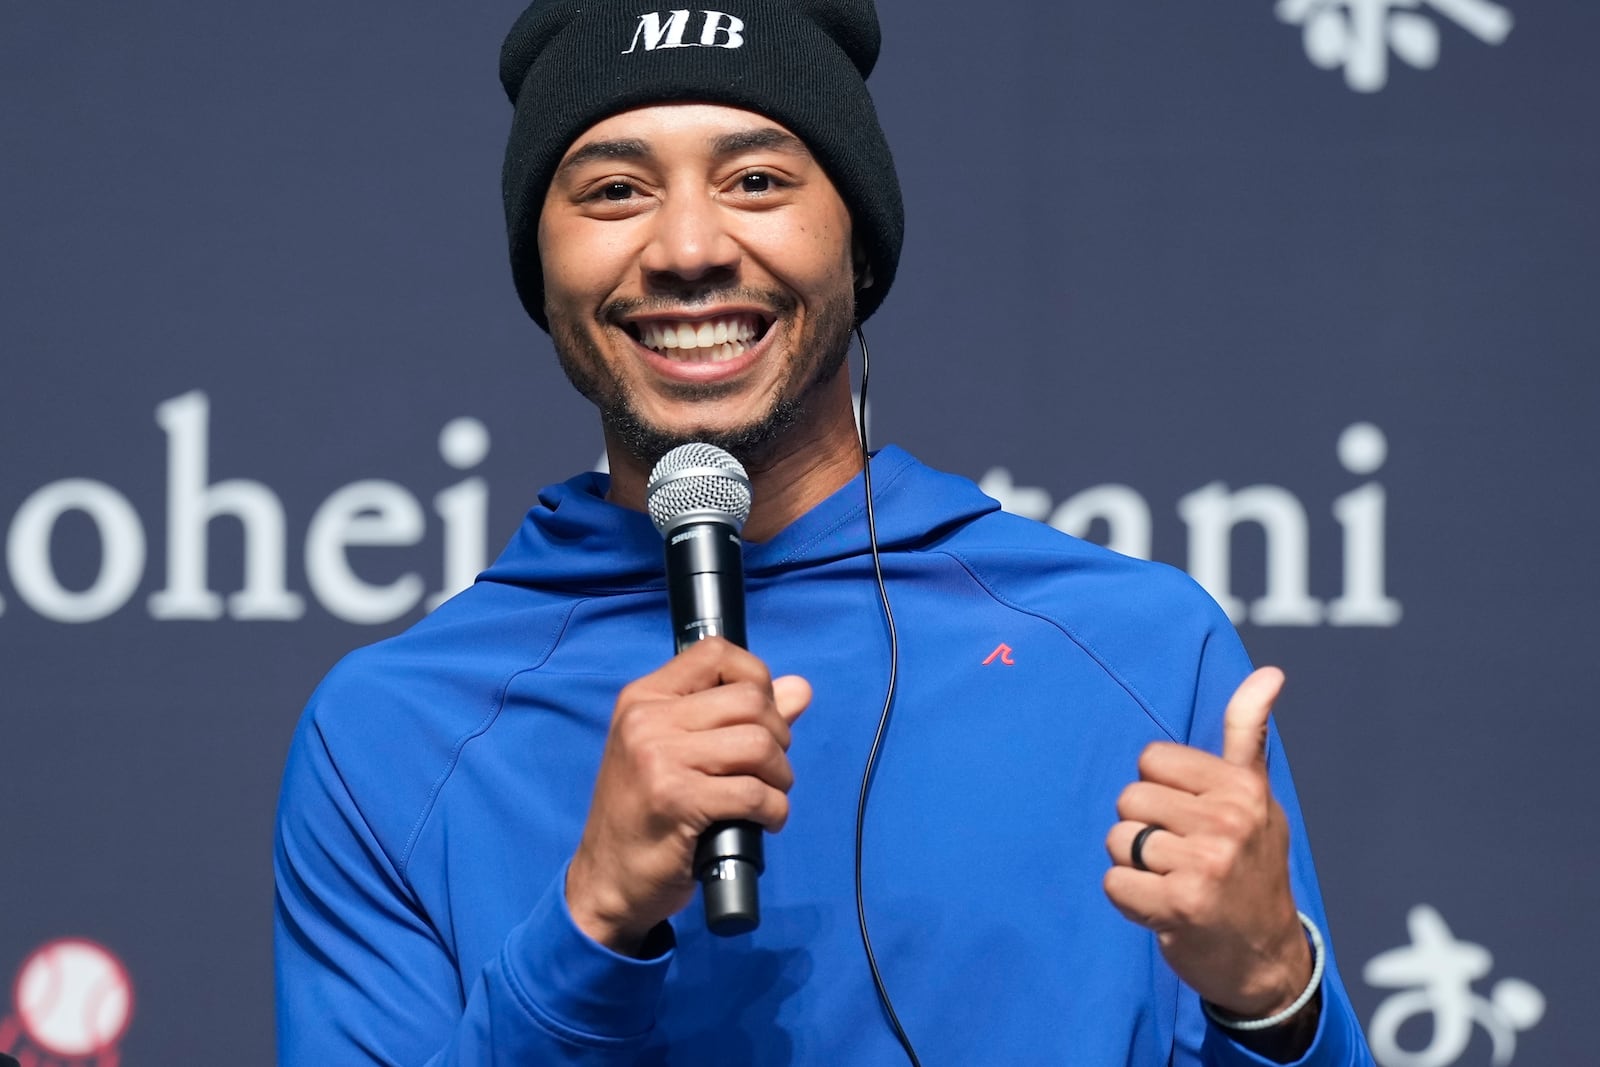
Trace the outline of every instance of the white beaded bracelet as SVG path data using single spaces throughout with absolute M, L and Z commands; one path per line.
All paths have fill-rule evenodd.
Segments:
M 1208 1017 L 1220 1026 L 1237 1031 L 1260 1031 L 1280 1025 L 1291 1019 L 1309 1003 L 1320 987 L 1325 965 L 1325 949 L 1323 937 L 1318 927 L 1304 912 L 1297 912 L 1298 918 L 1306 931 L 1311 943 L 1314 959 L 1313 970 L 1308 984 L 1304 990 L 1288 1007 L 1269 1017 L 1250 1020 L 1233 1019 L 1226 1016 L 1203 999 L 1202 1007 Z

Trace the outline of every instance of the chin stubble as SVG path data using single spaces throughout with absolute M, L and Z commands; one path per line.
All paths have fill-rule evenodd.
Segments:
M 750 470 L 767 466 L 787 432 L 805 421 L 813 394 L 834 379 L 845 365 L 854 313 L 853 293 L 846 294 L 823 305 L 806 336 L 798 339 L 772 406 L 746 424 L 729 429 L 696 428 L 676 433 L 643 420 L 625 384 L 607 374 L 604 355 L 590 333 L 553 311 L 549 316 L 552 340 L 562 369 L 575 388 L 597 408 L 610 437 L 648 469 L 669 451 L 687 442 L 705 442 L 727 450 Z M 715 384 L 678 386 L 673 395 L 686 402 L 713 399 L 727 392 L 728 386 Z M 608 306 L 603 314 L 612 321 L 639 308 L 639 303 Z M 728 298 L 726 292 L 707 295 L 701 302 Z M 781 329 L 786 321 L 782 316 L 770 329 Z M 764 295 L 763 302 L 773 307 L 772 297 Z

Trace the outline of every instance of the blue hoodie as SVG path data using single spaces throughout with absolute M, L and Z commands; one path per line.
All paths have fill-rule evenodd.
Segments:
M 730 940 L 707 934 L 697 904 L 673 920 L 677 946 L 654 960 L 624 959 L 583 936 L 564 907 L 564 869 L 579 840 L 614 702 L 621 688 L 671 657 L 660 538 L 646 516 L 605 502 L 606 478 L 589 474 L 545 490 L 498 561 L 469 589 L 399 636 L 347 656 L 315 692 L 292 745 L 282 790 L 275 859 L 279 1058 L 286 1064 L 903 1064 L 875 996 L 857 932 L 853 893 L 853 823 L 857 790 L 887 684 L 888 642 L 871 568 L 860 477 L 767 542 L 746 545 L 749 646 L 775 672 L 805 675 L 816 695 L 793 733 L 790 822 L 768 841 L 759 930 Z M 1167 967 L 1150 932 L 1122 918 L 1101 891 L 1115 802 L 1148 742 L 1173 739 L 1219 752 L 1223 707 L 1250 664 L 1218 607 L 1179 570 L 1126 558 L 1001 511 L 974 486 L 888 447 L 873 460 L 880 545 L 901 641 L 895 713 L 872 793 L 865 839 L 864 892 L 876 952 L 899 1016 L 925 1064 L 1236 1065 L 1265 1063 L 1204 1020 L 1197 998 Z M 1301 1063 L 1339 1067 L 1372 1062 L 1331 958 L 1316 1041 Z M 1274 790 L 1290 819 L 1297 904 L 1328 929 L 1285 757 L 1274 731 L 1268 753 Z

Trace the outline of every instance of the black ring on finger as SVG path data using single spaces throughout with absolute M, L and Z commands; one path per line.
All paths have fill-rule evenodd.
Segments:
M 1133 840 L 1130 852 L 1131 864 L 1136 870 L 1149 872 L 1150 868 L 1145 864 L 1142 853 L 1147 840 L 1151 834 L 1163 828 L 1155 824 L 1147 824 L 1138 832 Z

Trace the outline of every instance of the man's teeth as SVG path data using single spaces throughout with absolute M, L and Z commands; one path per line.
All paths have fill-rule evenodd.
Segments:
M 639 325 L 640 340 L 647 347 L 659 352 L 670 353 L 673 358 L 690 362 L 719 362 L 732 359 L 743 353 L 760 332 L 760 320 L 754 315 L 734 315 L 721 318 L 696 322 L 668 322 L 657 320 L 644 322 Z

